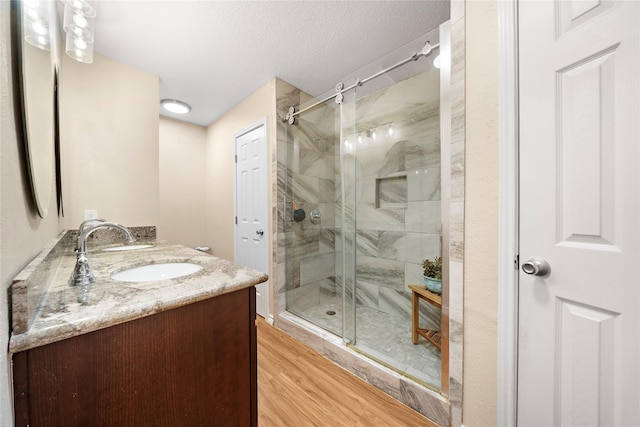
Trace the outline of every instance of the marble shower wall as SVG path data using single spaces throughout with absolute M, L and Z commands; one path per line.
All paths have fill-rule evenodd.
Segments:
M 410 323 L 411 307 L 411 295 L 407 285 L 422 283 L 422 261 L 426 258 L 433 258 L 441 254 L 440 156 L 439 69 L 434 69 L 418 75 L 371 94 L 357 101 L 357 135 L 355 143 L 356 165 L 356 270 L 357 303 L 387 313 L 406 318 Z M 423 304 L 427 321 L 437 328 L 440 316 L 439 311 L 430 310 Z
M 410 320 L 411 302 L 407 284 L 422 283 L 422 260 L 440 255 L 441 247 L 440 198 L 439 71 L 431 70 L 366 96 L 356 102 L 357 137 L 351 146 L 356 156 L 356 182 L 346 183 L 347 197 L 355 197 L 356 217 L 356 303 Z M 287 197 L 282 204 L 282 235 L 286 249 L 287 266 L 283 266 L 286 279 L 280 289 L 286 293 L 286 308 L 298 312 L 322 302 L 323 297 L 342 293 L 341 269 L 342 251 L 340 240 L 342 229 L 339 219 L 341 212 L 341 190 L 339 137 L 341 114 L 332 102 L 298 116 L 298 123 L 294 126 L 284 125 L 280 136 L 286 161 L 279 160 L 279 192 Z M 423 321 L 436 329 L 439 323 L 440 312 L 423 305 Z M 306 212 L 306 218 L 299 222 L 293 221 L 293 201 Z M 308 217 L 314 208 L 321 212 L 321 224 L 312 224 Z M 292 88 L 285 93 L 294 94 Z

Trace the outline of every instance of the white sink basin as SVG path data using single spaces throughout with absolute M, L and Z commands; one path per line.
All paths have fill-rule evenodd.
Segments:
M 184 262 L 178 263 L 166 263 L 150 264 L 132 268 L 115 273 L 111 277 L 116 280 L 130 282 L 142 282 L 163 280 L 175 278 L 189 275 L 201 270 L 203 267 L 197 264 Z
M 149 244 L 140 244 L 138 245 L 126 245 L 101 249 L 104 251 L 125 251 L 143 249 L 153 247 L 153 245 Z

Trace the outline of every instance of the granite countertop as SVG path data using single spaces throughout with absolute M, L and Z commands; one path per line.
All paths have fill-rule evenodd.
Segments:
M 154 241 L 152 247 L 125 251 L 104 251 L 108 246 L 89 248 L 88 257 L 91 268 L 95 276 L 95 283 L 86 287 L 69 285 L 68 281 L 75 265 L 76 257 L 72 250 L 59 251 L 55 263 L 48 267 L 47 284 L 43 284 L 42 295 L 37 310 L 20 306 L 27 305 L 26 298 L 13 298 L 12 317 L 13 331 L 9 345 L 9 353 L 15 353 L 139 318 L 259 284 L 267 280 L 267 275 L 254 270 L 235 265 L 229 261 L 179 245 Z M 187 262 L 199 264 L 203 267 L 200 271 L 180 278 L 138 283 L 113 280 L 110 276 L 115 272 L 141 265 L 163 262 Z M 12 292 L 18 294 L 28 286 L 35 287 L 33 277 L 38 263 L 43 263 L 46 255 L 35 259 L 24 274 L 18 276 L 12 285 Z

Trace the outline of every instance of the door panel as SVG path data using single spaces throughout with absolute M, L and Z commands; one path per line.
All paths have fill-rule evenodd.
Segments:
M 576 247 L 586 247 L 582 244 L 614 245 L 615 219 L 614 169 L 615 165 L 615 127 L 614 118 L 616 48 L 612 48 L 597 54 L 557 72 L 557 103 L 558 145 L 559 157 L 558 161 L 559 231 L 558 241 L 563 242 L 574 242 Z
M 520 1 L 519 6 L 520 171 L 520 263 L 536 257 L 545 259 L 551 265 L 551 273 L 543 277 L 519 273 L 518 425 L 640 425 L 640 379 L 639 360 L 640 318 L 639 265 L 640 257 L 639 100 L 640 67 L 638 63 L 640 14 L 639 2 L 575 1 Z
M 236 215 L 237 219 L 236 232 L 236 263 L 264 272 L 268 274 L 268 264 L 267 193 L 267 153 L 265 127 L 262 125 L 241 135 L 236 138 Z M 267 319 L 269 307 L 269 281 L 256 286 L 256 312 Z

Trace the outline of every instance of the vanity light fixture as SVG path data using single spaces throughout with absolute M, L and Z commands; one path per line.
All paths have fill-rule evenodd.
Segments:
M 91 17 L 85 16 L 81 13 L 76 11 L 72 8 L 65 5 L 63 24 L 63 28 L 67 35 L 71 34 L 73 37 L 80 38 L 88 43 L 94 43 L 95 25 L 95 19 Z
M 66 34 L 66 51 L 67 55 L 79 62 L 86 63 L 93 63 L 93 47 L 95 36 L 95 28 L 96 4 L 95 0 L 64 0 L 65 7 L 64 11 L 63 28 Z
M 23 2 L 23 8 L 22 21 L 24 38 L 26 42 L 38 48 L 46 51 L 50 51 L 50 31 L 49 20 L 51 3 L 47 1 L 28 0 Z
M 65 6 L 77 13 L 79 13 L 88 18 L 95 18 L 97 14 L 96 7 L 97 2 L 94 0 L 63 0 Z
M 163 108 L 168 111 L 175 114 L 186 114 L 191 111 L 191 107 L 187 104 L 181 101 L 173 99 L 163 99 L 160 103 Z

